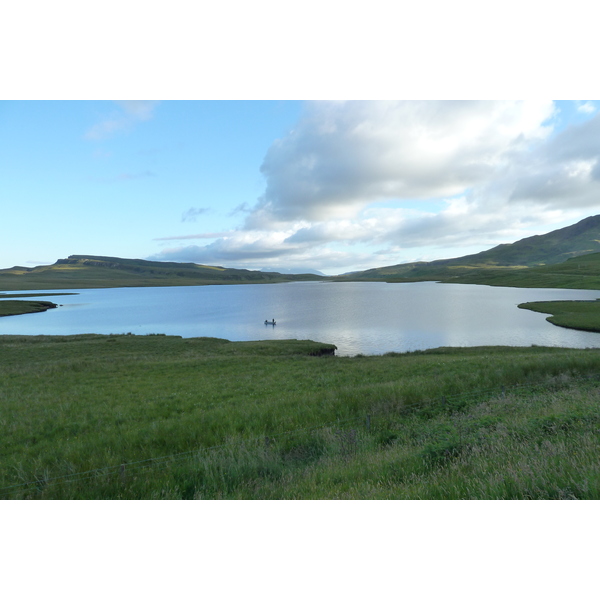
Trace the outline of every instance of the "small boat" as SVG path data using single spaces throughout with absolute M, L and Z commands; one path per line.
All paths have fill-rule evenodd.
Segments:
M 276 323 L 274 319 L 271 321 L 265 320 L 264 323 L 266 325 L 276 325 Z

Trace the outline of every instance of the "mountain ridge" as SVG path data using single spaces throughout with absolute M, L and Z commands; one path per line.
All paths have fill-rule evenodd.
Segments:
M 144 287 L 202 285 L 275 283 L 293 281 L 311 281 L 324 279 L 313 274 L 283 274 L 275 272 L 265 272 L 186 263 L 151 261 L 140 259 L 126 259 L 115 257 L 87 255 L 71 255 L 67 258 L 57 260 L 54 264 L 32 267 L 16 267 L 0 270 L 0 291 L 23 290 L 97 288 L 120 287 Z
M 252 283 L 275 283 L 295 281 L 382 281 L 393 282 L 432 281 L 520 287 L 559 287 L 579 289 L 600 289 L 600 214 L 586 218 L 572 225 L 543 234 L 531 236 L 508 244 L 502 244 L 479 253 L 456 258 L 424 262 L 405 263 L 329 277 L 310 273 L 296 274 L 231 268 L 191 263 L 167 262 L 88 255 L 71 255 L 53 264 L 33 267 L 16 267 L 0 270 L 0 291 L 122 287 L 243 284 Z
M 440 259 L 428 262 L 424 261 L 405 263 L 371 269 L 337 277 L 357 279 L 388 279 L 392 277 L 408 280 L 446 279 L 452 275 L 457 276 L 463 271 L 477 269 L 526 269 L 549 266 L 562 263 L 576 257 L 600 252 L 600 214 L 586 218 L 572 225 L 549 232 L 528 237 L 512 243 L 502 244 L 478 253 L 450 259 Z

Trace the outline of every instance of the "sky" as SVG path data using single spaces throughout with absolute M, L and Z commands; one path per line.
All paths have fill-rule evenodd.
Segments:
M 482 4 L 468 0 L 446 3 L 429 0 L 393 12 L 384 0 L 343 8 L 329 0 L 307 0 L 299 11 L 268 0 L 248 4 L 230 0 L 198 9 L 195 3 L 173 0 L 168 5 L 129 0 L 80 3 L 58 0 L 53 3 L 14 3 L 4 12 L 0 51 L 5 57 L 0 93 L 0 268 L 49 264 L 75 253 L 285 271 L 319 271 L 328 275 L 416 261 L 462 256 L 572 224 L 600 211 L 600 98 L 596 76 L 596 29 L 586 0 L 573 0 L 568 11 L 540 11 L 539 3 L 526 0 Z
M 1 268 L 50 264 L 73 253 L 195 263 L 252 269 L 318 271 L 329 275 L 406 262 L 461 256 L 575 223 L 582 218 L 600 213 L 600 103 L 593 100 L 560 101 L 326 100 L 309 101 L 275 100 L 109 101 L 13 100 L 0 102 L 0 138 Z

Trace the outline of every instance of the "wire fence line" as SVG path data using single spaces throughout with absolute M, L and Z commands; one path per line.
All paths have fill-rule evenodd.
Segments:
M 133 471 L 157 467 L 221 449 L 240 447 L 246 444 L 262 443 L 268 446 L 279 439 L 286 438 L 299 434 L 320 431 L 333 427 L 337 427 L 362 424 L 367 432 L 371 429 L 372 421 L 379 417 L 372 412 L 344 419 L 337 419 L 328 423 L 271 433 L 267 436 L 263 435 L 210 446 L 195 448 L 191 450 L 114 465 L 109 465 L 85 471 L 72 473 L 51 477 L 42 477 L 0 488 L 0 496 L 5 497 L 32 487 L 43 488 L 49 485 L 60 483 L 75 483 L 103 476 L 119 475 L 123 477 Z M 393 412 L 396 416 L 401 416 L 422 412 L 433 406 L 451 409 L 457 400 L 471 400 L 487 396 L 504 395 L 509 392 L 547 388 L 551 385 L 547 382 L 526 384 L 517 384 L 492 388 L 479 389 L 468 393 L 463 392 L 451 395 L 444 395 L 434 399 L 425 399 L 402 406 Z M 570 378 L 568 382 L 599 380 L 600 374 Z
M 269 443 L 276 439 L 296 434 L 316 431 L 336 426 L 358 422 L 363 417 L 354 417 L 346 419 L 338 419 L 326 424 L 273 433 L 269 436 L 258 436 L 238 441 L 198 448 L 191 450 L 177 453 L 114 465 L 100 467 L 86 471 L 73 473 L 52 477 L 40 478 L 0 488 L 0 495 L 5 495 L 16 492 L 28 487 L 37 487 L 62 482 L 75 482 L 96 477 L 121 474 L 125 471 L 129 472 L 136 469 L 153 467 L 168 462 L 172 462 L 191 457 L 195 455 L 229 447 L 238 447 L 242 444 L 249 444 L 259 442 Z

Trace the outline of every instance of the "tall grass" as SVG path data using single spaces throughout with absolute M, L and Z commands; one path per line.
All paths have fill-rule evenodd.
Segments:
M 524 498 L 598 497 L 598 425 L 600 418 L 595 376 L 600 373 L 599 351 L 550 348 L 497 348 L 451 349 L 355 358 L 314 355 L 330 347 L 306 341 L 235 343 L 208 338 L 186 339 L 164 336 L 88 336 L 62 337 L 0 337 L 0 425 L 3 441 L 3 458 L 0 470 L 0 496 L 11 498 Z

